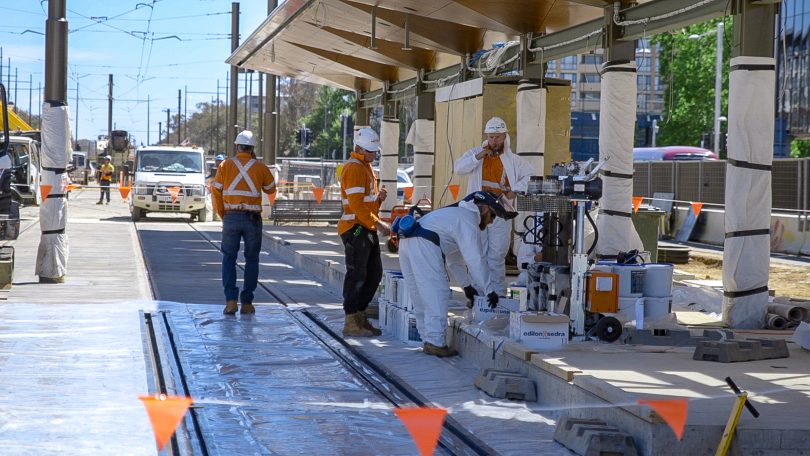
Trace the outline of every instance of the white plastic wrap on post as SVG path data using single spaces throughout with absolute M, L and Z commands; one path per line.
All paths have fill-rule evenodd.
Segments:
M 64 178 L 64 172 L 58 173 L 53 170 L 65 170 L 70 158 L 70 152 L 68 114 L 66 106 L 52 107 L 46 102 L 43 106 L 42 123 L 42 153 L 41 157 L 42 169 L 40 180 L 40 188 L 36 191 L 41 191 L 42 186 L 48 186 L 50 198 L 43 199 L 40 209 L 40 225 L 42 233 L 37 255 L 35 273 L 41 279 L 63 279 L 67 272 L 68 250 L 68 238 L 65 232 L 67 211 L 66 210 L 66 184 Z
M 632 151 L 634 142 L 636 115 L 636 62 L 612 64 L 608 61 L 602 71 L 600 108 L 599 149 L 599 160 L 609 159 L 603 168 L 603 195 L 599 202 L 600 215 L 596 222 L 599 234 L 596 251 L 599 256 L 614 256 L 621 251 L 628 251 L 634 249 L 643 250 L 643 245 L 631 219 L 633 180 L 633 163 Z
M 432 188 L 433 178 L 432 173 L 434 161 L 435 147 L 435 140 L 434 121 L 425 119 L 416 119 L 412 124 L 406 138 L 406 144 L 412 145 L 414 150 L 414 162 L 413 183 L 414 187 L 413 196 L 413 202 L 415 203 L 424 196 L 429 198 L 432 193 Z
M 519 85 L 516 100 L 517 124 L 516 153 L 528 162 L 539 176 L 544 175 L 544 161 L 546 126 L 546 104 L 547 90 L 538 83 L 530 81 L 522 81 Z M 526 230 L 523 221 L 529 216 L 535 215 L 535 213 L 522 211 L 516 219 L 514 239 L 512 245 L 514 254 L 518 252 L 523 242 L 522 237 Z
M 391 208 L 397 204 L 397 176 L 398 156 L 399 134 L 399 124 L 398 120 L 383 120 L 381 123 L 380 138 L 381 149 L 380 160 L 380 184 L 385 186 L 388 192 L 388 196 L 381 206 L 379 216 L 384 219 L 390 218 Z
M 763 328 L 767 313 L 770 246 L 771 172 L 774 132 L 773 102 L 775 94 L 774 58 L 744 57 L 732 58 L 729 82 L 728 135 L 728 160 L 726 172 L 725 211 L 725 233 L 723 260 L 723 282 L 724 288 L 723 321 L 733 328 Z

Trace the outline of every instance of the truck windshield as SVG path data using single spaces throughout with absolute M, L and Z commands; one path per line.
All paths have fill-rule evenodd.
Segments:
M 138 156 L 137 171 L 142 172 L 159 172 L 182 173 L 201 173 L 203 169 L 202 154 L 193 152 L 171 151 L 141 151 Z

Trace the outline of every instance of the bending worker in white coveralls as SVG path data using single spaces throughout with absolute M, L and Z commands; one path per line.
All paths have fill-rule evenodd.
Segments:
M 481 145 L 465 152 L 455 163 L 455 173 L 468 176 L 467 192 L 471 193 L 482 190 L 490 192 L 498 196 L 504 195 L 509 202 L 513 202 L 517 191 L 526 191 L 530 177 L 535 173 L 533 167 L 525 160 L 511 151 L 508 130 L 505 122 L 500 117 L 493 117 L 486 124 L 484 131 L 488 138 Z M 512 221 L 499 218 L 486 229 L 486 255 L 488 264 L 496 286 L 495 291 L 503 297 L 506 292 L 505 257 L 509 248 L 512 232 Z
M 454 356 L 457 352 L 446 345 L 446 337 L 448 302 L 451 296 L 445 264 L 465 262 L 477 290 L 486 294 L 490 307 L 496 307 L 498 300 L 495 285 L 490 279 L 489 269 L 482 254 L 484 246 L 482 232 L 497 218 L 512 218 L 518 214 L 506 211 L 493 193 L 479 191 L 470 195 L 456 205 L 444 207 L 431 212 L 414 222 L 413 218 L 406 222 L 404 217 L 395 223 L 400 240 L 399 247 L 399 259 L 407 291 L 413 303 L 418 331 L 424 343 L 423 348 L 425 353 L 441 357 Z

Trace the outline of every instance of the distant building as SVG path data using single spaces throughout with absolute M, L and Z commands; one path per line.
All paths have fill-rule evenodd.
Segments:
M 779 23 L 784 29 L 784 43 L 779 36 L 776 44 L 777 54 L 776 62 L 777 68 L 776 89 L 777 139 L 781 130 L 784 135 L 782 155 L 777 151 L 777 156 L 784 156 L 788 155 L 790 139 L 810 139 L 810 94 L 807 88 L 810 77 L 810 10 L 810 2 L 792 1 L 782 3 Z
M 599 111 L 601 91 L 601 78 L 599 71 L 603 63 L 603 49 L 598 49 L 593 53 L 565 57 L 561 59 L 549 61 L 546 76 L 571 80 L 571 141 L 570 146 L 573 160 L 582 160 L 598 156 Z M 654 45 L 649 48 L 636 48 L 637 84 L 637 118 L 636 147 L 651 146 L 653 131 L 653 120 L 660 119 L 664 106 L 664 95 L 665 87 L 660 78 L 659 69 L 658 48 Z

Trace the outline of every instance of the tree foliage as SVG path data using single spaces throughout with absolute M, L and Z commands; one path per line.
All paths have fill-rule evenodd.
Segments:
M 712 32 L 719 21 L 724 20 L 722 89 L 721 96 L 721 115 L 727 113 L 728 99 L 728 77 L 730 50 L 730 39 L 732 27 L 730 17 L 689 26 L 677 32 L 658 35 L 651 40 L 659 46 L 659 67 L 661 82 L 666 85 L 663 119 L 659 125 L 658 143 L 664 145 L 700 145 L 702 134 L 707 133 L 713 138 L 714 115 L 716 48 L 716 35 Z M 689 39 L 693 35 L 701 36 L 696 39 Z
M 354 109 L 354 102 L 355 96 L 353 92 L 323 86 L 318 92 L 312 111 L 301 119 L 301 126 L 306 125 L 312 132 L 312 141 L 309 147 L 309 156 L 321 157 L 327 159 L 342 159 L 343 136 L 341 116 L 352 116 Z M 352 137 L 347 138 L 347 149 L 352 147 Z
M 804 140 L 796 139 L 791 142 L 790 147 L 790 156 L 793 158 L 801 158 L 810 157 L 810 140 Z

